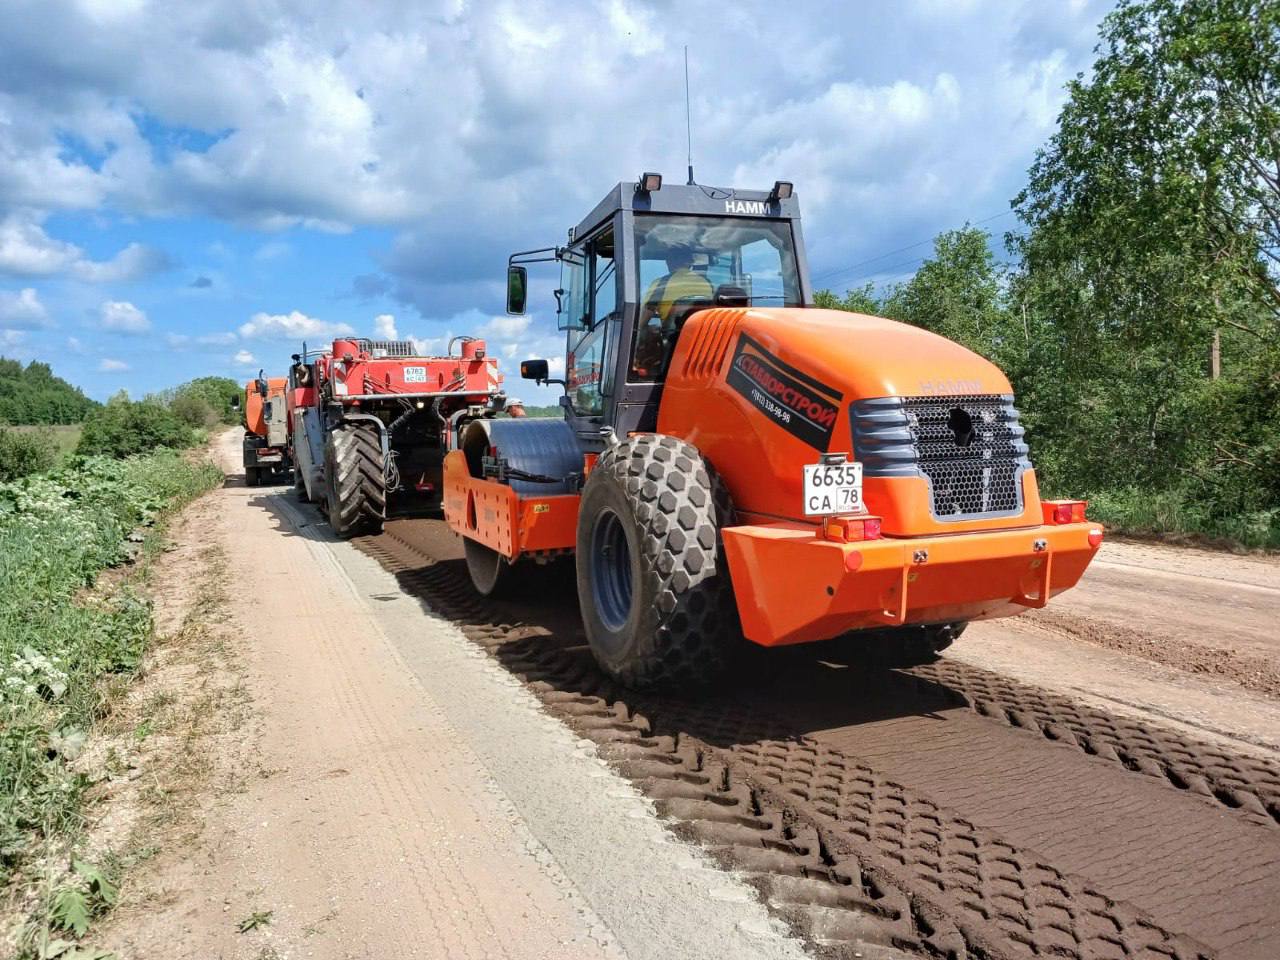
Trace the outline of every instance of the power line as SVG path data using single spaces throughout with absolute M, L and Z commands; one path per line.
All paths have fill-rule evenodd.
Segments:
M 814 284 L 827 279 L 844 274 L 884 259 L 934 242 L 934 238 L 925 239 L 855 263 L 851 265 L 822 273 L 811 279 Z M 968 225 L 977 226 L 990 222 L 1013 213 L 1013 210 L 1006 210 L 973 222 Z

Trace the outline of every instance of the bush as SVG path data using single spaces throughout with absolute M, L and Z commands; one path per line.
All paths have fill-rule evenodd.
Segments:
M 182 421 L 192 428 L 210 428 L 219 424 L 220 416 L 207 399 L 195 392 L 179 392 L 169 404 L 170 411 Z
M 191 446 L 197 441 L 193 429 L 169 409 L 153 401 L 133 402 L 122 396 L 117 396 L 87 418 L 76 451 L 79 455 L 123 458 L 164 448 L 180 449 Z
M 0 428 L 0 483 L 48 471 L 54 466 L 57 454 L 56 444 L 52 436 L 45 431 L 21 432 Z

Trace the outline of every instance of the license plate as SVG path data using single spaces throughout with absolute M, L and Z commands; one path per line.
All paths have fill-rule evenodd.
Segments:
M 404 368 L 404 379 L 406 383 L 425 383 L 427 379 L 426 367 L 409 366 Z
M 859 461 L 839 464 L 812 464 L 804 466 L 803 480 L 804 512 L 806 516 L 822 516 L 865 512 L 862 500 L 862 465 Z

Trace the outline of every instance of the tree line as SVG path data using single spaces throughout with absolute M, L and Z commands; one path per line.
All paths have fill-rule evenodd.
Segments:
M 1004 238 L 1012 262 L 998 264 L 986 232 L 967 226 L 936 237 L 933 255 L 910 281 L 878 291 L 872 284 L 840 295 L 819 292 L 818 305 L 887 316 L 934 330 L 996 361 L 1013 381 L 1042 486 L 1049 495 L 1093 498 L 1099 517 L 1129 528 L 1221 535 L 1253 545 L 1280 547 L 1280 0 L 1130 0 L 1103 20 L 1093 73 L 1073 80 L 1055 134 L 1035 158 L 1026 188 L 1011 202 L 1021 226 Z

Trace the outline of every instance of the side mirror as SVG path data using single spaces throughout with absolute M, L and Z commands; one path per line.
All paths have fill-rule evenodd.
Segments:
M 532 359 L 521 362 L 520 367 L 520 371 L 522 378 L 541 382 L 547 380 L 549 376 L 549 370 L 548 361 L 544 359 Z
M 230 406 L 232 410 L 238 410 L 241 408 L 241 404 L 239 395 L 237 394 L 231 398 Z
M 525 314 L 527 299 L 527 269 L 522 266 L 509 266 L 507 278 L 507 314 L 520 315 Z

